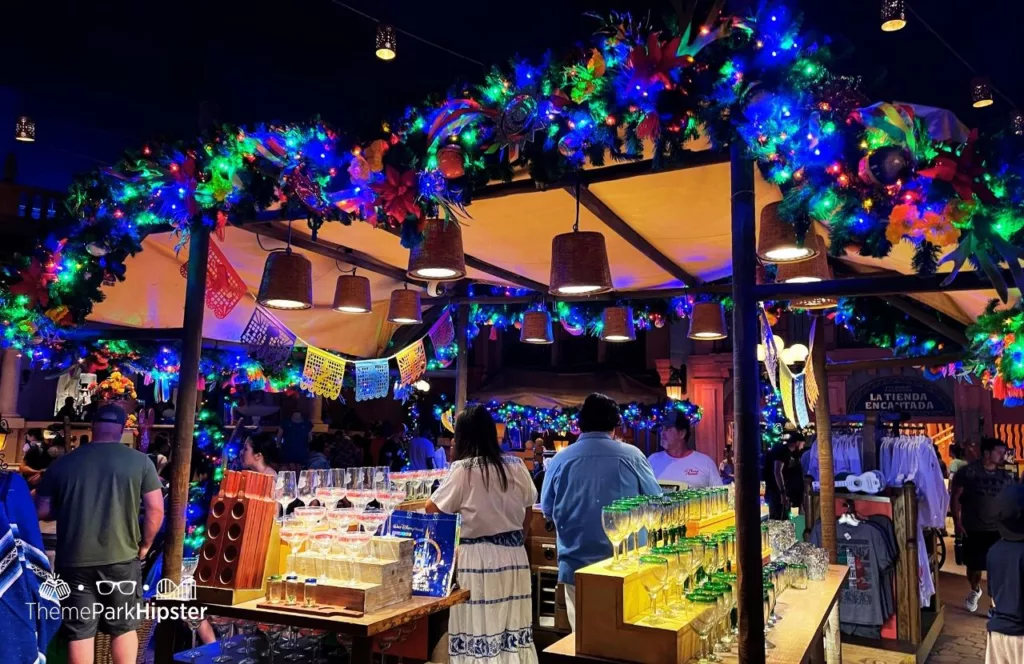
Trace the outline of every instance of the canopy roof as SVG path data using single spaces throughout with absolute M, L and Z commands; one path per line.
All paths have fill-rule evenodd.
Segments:
M 646 384 L 619 372 L 592 372 L 584 374 L 556 373 L 511 369 L 505 369 L 486 384 L 471 393 L 468 397 L 481 402 L 510 402 L 537 408 L 554 408 L 579 407 L 588 395 L 594 392 L 600 392 L 623 404 L 634 401 L 642 403 L 658 403 L 664 399 L 664 388 Z

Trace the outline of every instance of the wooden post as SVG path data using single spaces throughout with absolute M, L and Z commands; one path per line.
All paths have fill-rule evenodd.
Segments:
M 464 410 L 467 401 L 468 377 L 468 346 L 469 306 L 465 304 L 459 304 L 457 310 L 456 341 L 458 345 L 456 360 L 455 412 L 456 416 Z
M 834 565 L 837 561 L 834 469 L 832 453 L 831 430 L 831 415 L 827 375 L 825 367 L 826 359 L 825 319 L 822 315 L 817 321 L 813 342 L 812 370 L 819 389 L 815 409 L 815 418 L 820 475 L 820 518 L 822 529 L 822 545 L 829 553 L 830 560 Z
M 765 663 L 765 647 L 762 601 L 763 590 L 759 484 L 760 480 L 760 437 L 759 422 L 760 404 L 759 371 L 756 355 L 756 346 L 759 341 L 757 303 L 752 291 L 755 281 L 755 223 L 753 162 L 747 158 L 742 141 L 735 140 L 731 148 L 732 233 L 733 297 L 733 364 L 735 417 L 736 487 L 735 505 L 737 533 L 737 554 L 739 566 L 738 600 L 739 630 L 739 661 L 749 664 Z
M 179 584 L 181 571 L 186 523 L 186 512 L 191 474 L 191 465 L 200 355 L 202 347 L 209 239 L 209 229 L 196 224 L 191 231 L 183 325 L 183 344 L 179 374 L 179 384 L 175 415 L 175 423 L 167 530 L 164 553 L 163 576 Z

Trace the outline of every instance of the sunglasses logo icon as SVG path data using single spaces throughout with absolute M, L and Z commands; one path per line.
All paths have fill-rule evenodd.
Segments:
M 123 595 L 133 595 L 136 589 L 137 583 L 133 580 L 112 581 L 106 580 L 101 580 L 96 582 L 97 591 L 100 595 L 107 596 L 112 594 L 116 590 Z

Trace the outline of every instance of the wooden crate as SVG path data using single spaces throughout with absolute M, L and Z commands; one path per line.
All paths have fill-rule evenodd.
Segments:
M 735 513 L 732 511 L 728 511 L 719 515 L 697 521 L 689 521 L 686 526 L 686 535 L 689 537 L 715 533 L 735 525 Z
M 235 605 L 264 597 L 266 593 L 266 583 L 268 577 L 279 573 L 281 548 L 278 544 L 280 537 L 280 523 L 273 521 L 269 537 L 269 545 L 262 576 L 257 587 L 248 589 L 235 589 L 231 588 L 201 585 L 196 585 L 196 600 L 205 603 L 223 605 Z
M 364 613 L 370 613 L 412 597 L 413 555 L 414 543 L 412 539 L 391 537 L 375 537 L 371 541 L 374 553 L 380 560 L 351 562 L 336 554 L 327 555 L 328 576 L 333 580 L 318 583 L 316 600 L 319 605 L 338 606 Z M 305 552 L 292 558 L 294 571 L 302 578 L 313 578 L 317 577 L 316 554 Z M 346 579 L 341 582 L 333 579 Z

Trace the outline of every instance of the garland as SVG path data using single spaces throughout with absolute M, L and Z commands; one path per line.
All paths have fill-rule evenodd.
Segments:
M 765 176 L 783 190 L 782 213 L 803 236 L 813 219 L 827 223 L 834 254 L 853 246 L 867 256 L 885 257 L 897 241 L 916 245 L 915 269 L 929 274 L 944 260 L 955 264 L 950 279 L 968 262 L 987 273 L 1004 302 L 1008 288 L 995 267 L 1005 260 L 1022 286 L 1024 171 L 1021 139 L 1010 132 L 984 136 L 968 131 L 947 112 L 901 104 L 868 104 L 857 78 L 838 76 L 829 70 L 830 49 L 800 33 L 799 21 L 784 4 L 768 3 L 751 17 L 721 16 L 718 2 L 706 16 L 682 9 L 674 24 L 660 28 L 626 14 L 613 14 L 599 26 L 592 45 L 535 63 L 519 60 L 491 71 L 480 86 L 462 88 L 411 109 L 375 136 L 353 145 L 322 121 L 296 125 L 225 126 L 188 142 L 147 144 L 128 154 L 112 167 L 77 180 L 66 203 L 69 222 L 30 251 L 6 256 L 0 274 L 0 319 L 4 325 L 3 345 L 21 349 L 54 343 L 68 326 L 81 324 L 102 296 L 99 288 L 124 279 L 125 259 L 139 251 L 146 233 L 174 228 L 183 244 L 196 225 L 219 231 L 231 220 L 253 219 L 260 211 L 277 210 L 289 218 L 307 218 L 314 233 L 324 222 L 364 222 L 398 229 L 407 248 L 419 243 L 426 223 L 446 223 L 463 216 L 475 189 L 495 179 L 510 180 L 514 168 L 526 168 L 539 185 L 553 184 L 586 164 L 641 159 L 652 144 L 655 168 L 682 156 L 687 141 L 703 133 L 718 147 L 738 138 L 744 142 Z
M 517 404 L 513 402 L 499 402 L 493 401 L 484 405 L 496 422 L 527 431 L 548 431 L 563 435 L 568 433 L 579 434 L 578 418 L 579 408 L 538 408 Z M 693 425 L 699 423 L 703 414 L 703 408 L 687 400 L 670 401 L 664 405 L 656 405 L 650 406 L 633 402 L 619 407 L 623 427 L 645 430 L 657 429 L 666 413 L 674 410 L 686 416 Z M 450 421 L 454 421 L 454 404 L 440 404 L 434 406 L 434 418 L 443 422 L 446 418 Z
M 993 396 L 1004 401 L 1007 406 L 1024 406 L 1024 311 L 1018 306 L 1001 310 L 995 309 L 999 302 L 992 300 L 976 323 L 967 328 L 967 335 L 970 346 L 967 359 L 963 361 L 962 372 L 978 377 L 985 386 L 992 390 Z

